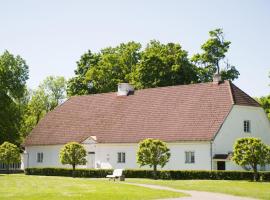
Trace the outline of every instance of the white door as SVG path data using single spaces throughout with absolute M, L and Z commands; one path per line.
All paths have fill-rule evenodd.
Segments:
M 95 168 L 95 152 L 88 152 L 87 159 L 87 168 Z

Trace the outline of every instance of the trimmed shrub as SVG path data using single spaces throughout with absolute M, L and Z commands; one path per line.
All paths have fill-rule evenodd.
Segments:
M 10 171 L 4 170 L 0 170 L 0 174 L 13 174 L 24 173 L 24 171 L 19 169 L 15 170 L 8 170 Z
M 266 181 L 270 182 L 270 172 L 263 172 L 259 173 L 260 175 L 261 181 Z
M 25 174 L 28 175 L 34 175 L 53 176 L 64 176 L 71 177 L 73 176 L 72 172 L 73 170 L 69 168 L 26 168 L 25 170 Z M 76 177 L 80 177 L 99 178 L 103 178 L 107 176 L 105 175 L 111 174 L 113 170 L 99 169 L 76 169 L 74 175 Z
M 158 170 L 157 175 L 158 179 L 171 180 L 188 180 L 192 179 L 197 180 L 195 179 L 220 180 L 253 180 L 253 172 L 249 171 L 218 171 L 196 170 Z M 24 170 L 26 175 L 34 175 L 55 176 L 65 176 L 72 177 L 72 169 L 68 168 L 28 168 Z M 98 178 L 104 178 L 107 174 L 112 174 L 113 170 L 111 169 L 77 169 L 74 175 L 75 177 Z M 127 178 L 154 178 L 153 170 L 135 169 L 124 169 L 123 175 Z M 270 181 L 270 172 L 259 172 L 262 181 Z
M 242 171 L 217 171 L 197 170 L 160 170 L 156 173 L 159 179 L 178 180 L 199 179 L 203 179 L 222 180 L 252 180 L 253 178 L 253 174 L 252 172 Z M 124 171 L 124 173 L 125 177 L 130 178 L 153 178 L 153 171 L 151 170 L 136 170 L 128 169 Z

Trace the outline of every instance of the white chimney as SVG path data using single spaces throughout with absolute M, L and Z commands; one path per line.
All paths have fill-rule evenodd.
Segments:
M 133 93 L 134 91 L 133 85 L 132 87 L 130 84 L 126 83 L 119 83 L 118 85 L 118 89 L 117 96 L 128 96 L 128 95 Z
M 218 74 L 214 74 L 213 77 L 213 83 L 218 84 L 222 82 L 222 80 L 221 75 L 217 73 Z

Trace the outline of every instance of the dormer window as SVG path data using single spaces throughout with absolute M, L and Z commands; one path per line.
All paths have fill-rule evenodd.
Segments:
M 250 133 L 251 132 L 250 129 L 250 121 L 248 120 L 244 120 L 244 132 L 246 133 Z

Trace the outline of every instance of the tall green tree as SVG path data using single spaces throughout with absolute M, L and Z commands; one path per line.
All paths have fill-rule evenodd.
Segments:
M 269 120 L 270 120 L 270 95 L 266 96 L 263 96 L 259 98 L 255 98 L 265 111 L 267 115 Z
M 81 95 L 95 93 L 95 91 L 92 86 L 93 85 L 90 81 L 86 80 L 86 74 L 88 71 L 90 69 L 96 66 L 97 66 L 101 56 L 99 53 L 92 53 L 89 49 L 88 52 L 87 52 L 81 56 L 80 60 L 77 63 L 77 68 L 75 71 L 75 75 L 73 78 L 69 79 L 67 86 L 67 92 L 69 96 L 77 95 Z
M 135 69 L 140 57 L 140 52 L 141 44 L 134 42 L 129 42 L 127 43 L 122 43 L 115 47 L 110 47 L 102 49 L 99 53 L 94 54 L 90 51 L 83 55 L 80 60 L 77 64 L 77 68 L 75 71 L 75 76 L 69 80 L 68 87 L 68 95 L 77 95 L 99 93 L 106 92 L 115 91 L 119 82 L 131 82 L 131 74 Z
M 20 133 L 22 138 L 25 138 L 32 130 L 37 124 L 45 115 L 50 109 L 50 105 L 49 98 L 41 88 L 38 89 L 34 91 L 30 91 L 31 94 L 30 99 L 24 109 L 24 114 L 22 118 L 21 125 Z
M 66 82 L 64 78 L 65 77 L 59 77 L 49 76 L 41 83 L 37 89 L 33 91 L 29 90 L 29 98 L 27 104 L 24 109 L 24 114 L 22 119 L 20 132 L 22 137 L 25 138 L 42 118 L 46 115 L 46 113 L 52 110 L 66 99 Z
M 196 67 L 190 63 L 187 52 L 178 44 L 173 43 L 163 44 L 156 40 L 152 40 L 147 45 L 146 49 L 142 53 L 141 59 L 136 69 L 133 74 L 132 73 L 133 78 L 132 82 L 135 88 L 150 88 L 164 86 L 178 85 L 183 84 L 187 84 L 198 81 Z
M 0 57 L 0 120 L 0 144 L 4 142 L 4 141 L 8 141 L 14 143 L 18 143 L 20 137 L 19 133 L 21 116 L 22 114 L 22 109 L 20 105 L 20 101 L 24 96 L 26 88 L 26 82 L 28 78 L 28 67 L 25 61 L 19 56 L 14 56 L 6 50 Z
M 256 102 L 257 100 L 258 102 L 262 107 L 265 111 L 267 115 L 269 120 L 270 120 L 270 95 L 265 95 L 267 96 L 263 96 L 259 98 L 255 98 Z M 269 79 L 270 77 L 270 72 L 269 74 Z
M 52 110 L 53 109 L 60 104 L 65 100 L 67 96 L 66 93 L 66 81 L 64 77 L 60 76 L 48 76 L 39 87 L 41 91 L 45 91 L 44 92 L 48 97 L 48 99 L 50 103 L 50 108 L 48 109 Z
M 118 46 L 114 48 L 110 47 L 101 50 L 101 56 L 98 65 L 89 69 L 86 74 L 86 82 L 91 84 L 93 93 L 100 93 L 107 92 L 116 91 L 118 83 L 123 82 L 131 82 L 131 74 L 135 69 L 140 57 L 140 52 L 141 44 L 133 42 L 130 42 L 125 44 L 123 43 Z
M 259 180 L 258 168 L 259 164 L 261 166 L 265 166 L 265 165 L 270 163 L 270 147 L 265 144 L 260 140 L 262 139 L 248 137 L 250 138 L 241 138 L 236 141 L 233 148 L 233 155 L 232 160 L 237 164 L 244 167 L 245 166 L 251 167 L 254 173 L 254 180 L 257 181 Z
M 73 177 L 74 175 L 75 169 L 77 165 L 84 165 L 87 163 L 86 156 L 86 151 L 84 147 L 80 144 L 76 142 L 69 142 L 71 143 L 67 143 L 60 151 L 60 156 L 59 154 L 60 160 L 60 162 L 65 165 L 66 164 L 68 164 L 72 166 L 73 172 Z
M 20 156 L 20 152 L 19 148 L 15 145 L 11 143 L 7 142 L 5 142 L 1 145 L 0 146 L 0 163 L 2 163 L 6 165 L 6 169 L 9 174 L 9 172 L 10 164 L 15 163 L 19 163 L 21 159 Z
M 200 82 L 207 82 L 212 81 L 212 78 L 215 73 L 217 73 L 221 74 L 223 80 L 232 80 L 237 79 L 240 74 L 237 69 L 233 65 L 229 64 L 228 60 L 226 57 L 226 53 L 228 52 L 231 42 L 224 39 L 223 29 L 216 29 L 209 32 L 210 38 L 201 46 L 202 52 L 201 54 L 195 54 L 192 58 L 193 63 L 199 67 L 198 71 L 199 77 Z
M 157 176 L 157 168 L 159 165 L 162 169 L 163 168 L 169 160 L 170 156 L 170 151 L 165 142 L 162 141 L 157 139 L 153 139 L 149 138 L 144 140 L 139 143 L 139 148 L 137 152 L 137 162 L 141 167 L 144 166 L 148 165 L 152 168 L 153 166 L 154 177 L 156 180 Z
M 163 86 L 182 84 L 186 84 L 198 81 L 196 66 L 191 64 L 187 56 L 187 52 L 183 50 L 179 44 L 170 43 L 166 44 L 162 44 L 159 42 L 154 40 L 149 43 L 145 49 L 141 50 L 141 44 L 134 42 L 122 43 L 115 47 L 110 47 L 102 49 L 99 53 L 95 54 L 89 51 L 82 56 L 75 71 L 75 76 L 69 80 L 68 87 L 68 95 L 77 95 L 97 93 L 116 91 L 117 87 L 117 84 L 121 82 L 128 82 L 133 84 L 137 88 L 145 88 Z

